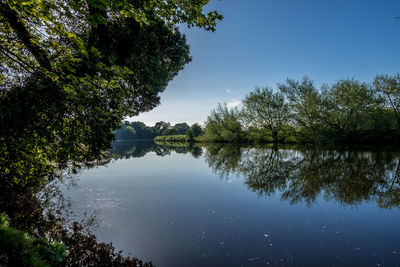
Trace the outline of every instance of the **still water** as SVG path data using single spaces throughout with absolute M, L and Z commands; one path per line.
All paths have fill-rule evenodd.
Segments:
M 230 145 L 209 145 L 204 147 L 162 146 L 149 142 L 136 142 L 120 141 L 115 143 L 111 152 L 114 158 L 109 164 L 84 171 L 74 178 L 76 185 L 63 188 L 63 193 L 71 202 L 71 208 L 77 217 L 92 215 L 97 224 L 94 231 L 100 241 L 110 242 L 123 251 L 145 261 L 151 261 L 157 266 L 355 266 L 396 266 L 400 264 L 400 192 L 399 169 L 400 155 L 397 151 L 362 149 L 351 151 L 343 149 L 320 149 L 300 147 L 295 148 L 245 147 Z

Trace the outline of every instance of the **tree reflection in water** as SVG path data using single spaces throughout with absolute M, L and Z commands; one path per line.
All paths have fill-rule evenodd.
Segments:
M 311 207 L 321 195 L 327 201 L 336 201 L 342 205 L 356 206 L 364 202 L 372 201 L 382 208 L 388 209 L 400 206 L 400 153 L 396 151 L 371 151 L 298 147 L 277 149 L 277 147 L 249 147 L 230 144 L 208 144 L 202 147 L 197 144 L 158 145 L 151 142 L 116 142 L 108 154 L 110 159 L 91 165 L 106 164 L 110 161 L 135 157 L 142 157 L 151 151 L 160 156 L 170 155 L 172 151 L 176 153 L 189 153 L 196 158 L 203 156 L 210 168 L 223 179 L 233 175 L 242 176 L 249 189 L 261 196 L 270 196 L 276 193 L 281 194 L 281 199 L 292 204 L 303 202 Z M 62 241 L 70 248 L 66 265 L 84 265 L 95 263 L 99 265 L 127 266 L 139 266 L 144 265 L 138 259 L 124 257 L 110 244 L 98 243 L 91 230 L 100 222 L 95 213 L 78 222 L 74 222 L 68 202 L 59 190 L 59 185 L 64 182 L 74 186 L 74 178 L 80 164 L 76 164 L 69 175 L 65 171 L 43 188 L 36 187 L 26 188 L 26 192 L 3 191 L 0 197 L 0 212 L 4 212 L 9 216 L 12 226 L 26 232 L 35 237 L 43 237 Z
M 74 215 L 71 210 L 69 200 L 65 199 L 60 189 L 60 185 L 67 185 L 67 187 L 75 186 L 76 176 L 80 170 L 106 164 L 112 159 L 110 158 L 102 161 L 82 164 L 74 163 L 67 169 L 61 170 L 54 174 L 52 180 L 45 185 L 30 186 L 16 192 L 11 190 L 4 190 L 0 196 L 0 213 L 5 213 L 9 219 L 11 227 L 15 228 L 27 233 L 32 237 L 48 240 L 50 243 L 54 241 L 62 242 L 68 249 L 66 256 L 63 261 L 58 264 L 62 266 L 154 266 L 150 263 L 144 263 L 136 258 L 126 257 L 111 244 L 98 242 L 96 237 L 93 233 L 94 228 L 101 222 L 96 212 L 85 216 L 78 222 L 73 220 Z M 0 246 L 0 266 L 21 266 L 21 259 L 11 256 L 16 253 L 11 248 Z M 0 184 L 0 188 L 5 188 L 5 185 Z
M 258 147 L 254 147 L 225 143 L 211 143 L 200 146 L 199 144 L 169 144 L 159 145 L 152 142 L 122 141 L 114 144 L 110 154 L 114 159 L 137 157 L 142 157 L 149 152 L 154 152 L 159 156 L 169 155 L 173 151 L 177 153 L 189 153 L 196 158 L 203 156 L 203 147 L 205 151 L 204 156 L 209 167 L 221 178 L 227 177 L 231 175 L 243 176 L 249 189 L 261 196 L 269 196 L 279 192 L 282 199 L 293 204 L 304 202 L 309 206 L 316 202 L 318 196 L 323 196 L 325 200 L 336 201 L 343 205 L 357 206 L 365 201 L 375 201 L 379 207 L 387 209 L 400 206 L 400 152 L 394 150 L 346 149 L 342 147 L 334 148 L 321 148 L 301 146 L 279 148 L 275 145 Z
M 226 177 L 232 173 L 243 176 L 249 189 L 261 196 L 268 196 L 281 192 L 281 198 L 293 204 L 304 201 L 309 206 L 313 204 L 319 196 L 323 196 L 325 200 L 332 200 L 337 201 L 341 204 L 355 206 L 365 201 L 374 201 L 382 208 L 398 207 L 400 203 L 400 186 L 399 179 L 400 159 L 398 151 L 375 151 L 369 152 L 357 150 L 325 149 L 298 147 L 294 149 L 277 149 L 273 147 L 253 148 L 241 148 L 237 146 L 221 144 L 217 145 L 208 145 L 205 157 L 210 168 L 221 177 Z

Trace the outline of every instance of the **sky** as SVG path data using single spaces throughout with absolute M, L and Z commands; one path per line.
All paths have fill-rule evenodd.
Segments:
M 230 107 L 238 106 L 243 98 L 257 86 L 276 88 L 277 83 L 283 83 L 288 78 L 300 80 L 304 76 L 310 77 L 318 87 L 323 84 L 332 84 L 341 79 L 351 78 L 370 83 L 377 74 L 385 74 L 392 75 L 400 71 L 400 20 L 396 19 L 400 14 L 400 0 L 220 0 L 211 0 L 206 9 L 216 10 L 224 16 L 223 21 L 219 22 L 215 32 L 209 32 L 200 29 L 181 27 L 191 48 L 192 61 L 169 84 L 165 91 L 161 94 L 161 104 L 153 110 L 127 119 L 131 121 L 142 121 L 150 126 L 159 121 L 165 121 L 174 124 L 182 122 L 204 124 L 211 110 L 217 107 L 218 103 L 225 103 Z

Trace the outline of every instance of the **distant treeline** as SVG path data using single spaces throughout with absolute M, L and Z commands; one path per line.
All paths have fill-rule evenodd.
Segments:
M 300 81 L 288 79 L 285 83 L 279 84 L 275 90 L 269 87 L 257 87 L 244 98 L 240 107 L 232 108 L 219 104 L 217 108 L 212 110 L 206 121 L 204 128 L 197 124 L 190 126 L 186 123 L 179 123 L 173 126 L 166 122 L 161 121 L 150 127 L 141 122 L 123 122 L 120 129 L 116 133 L 116 140 L 145 139 L 155 139 L 159 142 L 229 142 L 252 143 L 300 143 L 323 144 L 329 143 L 354 144 L 398 144 L 400 140 L 400 73 L 393 76 L 382 75 L 375 77 L 372 83 L 366 83 L 351 79 L 341 80 L 332 85 L 323 84 L 319 89 L 314 84 L 307 76 Z
M 146 139 L 153 139 L 157 136 L 185 135 L 187 135 L 188 139 L 192 139 L 197 136 L 203 134 L 202 128 L 198 124 L 194 124 L 190 126 L 186 123 L 178 123 L 173 126 L 168 122 L 161 121 L 156 123 L 153 127 L 148 126 L 143 123 L 138 121 L 134 122 L 124 121 L 119 129 L 115 132 L 116 140 L 123 140 Z
M 205 126 L 205 135 L 200 139 L 215 142 L 272 142 L 295 143 L 346 143 L 389 144 L 398 143 L 400 135 L 400 73 L 393 76 L 377 76 L 372 83 L 364 83 L 353 79 L 341 80 L 332 85 L 324 85 L 318 89 L 310 79 L 306 77 L 299 81 L 289 79 L 284 83 L 278 85 L 276 90 L 266 87 L 258 87 L 244 98 L 240 108 L 229 109 L 226 105 L 220 105 L 208 116 Z

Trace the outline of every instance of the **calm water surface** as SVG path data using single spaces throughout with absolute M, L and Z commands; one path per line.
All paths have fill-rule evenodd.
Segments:
M 71 199 L 71 208 L 77 217 L 90 214 L 95 215 L 97 226 L 94 230 L 100 241 L 111 242 L 119 249 L 145 261 L 151 261 L 157 266 L 289 266 L 356 266 L 398 266 L 400 262 L 400 214 L 399 153 L 391 151 L 372 151 L 368 149 L 354 151 L 331 149 L 282 148 L 278 150 L 271 148 L 254 148 L 226 145 L 216 145 L 205 147 L 178 147 L 158 146 L 153 143 L 120 141 L 115 143 L 112 152 L 115 159 L 106 165 L 85 171 L 75 178 L 77 186 L 64 188 L 64 195 Z

